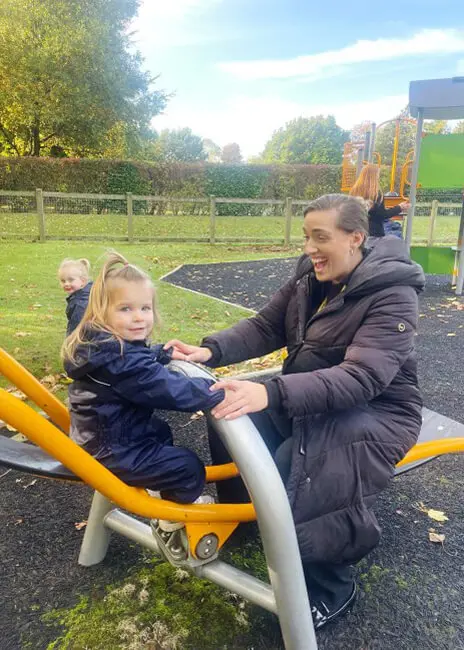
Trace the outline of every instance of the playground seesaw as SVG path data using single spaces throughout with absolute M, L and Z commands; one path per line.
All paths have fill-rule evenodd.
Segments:
M 0 348 L 0 372 L 49 416 L 48 420 L 11 394 L 0 388 L 0 418 L 22 433 L 38 446 L 17 442 L 0 435 L 0 464 L 24 472 L 51 479 L 85 482 L 95 490 L 78 562 L 88 567 L 102 561 L 107 553 L 111 532 L 115 532 L 155 552 L 175 566 L 180 566 L 199 577 L 209 580 L 278 615 L 286 650 L 316 650 L 317 646 L 292 516 L 284 486 L 272 458 L 256 428 L 247 416 L 231 421 L 216 420 L 208 416 L 235 462 L 207 468 L 207 481 L 213 482 L 241 475 L 248 489 L 252 504 L 181 505 L 149 496 L 145 490 L 126 485 L 65 435 L 69 428 L 69 414 L 65 406 L 16 361 Z M 464 425 L 424 408 L 424 422 L 419 442 L 398 466 L 398 474 L 438 455 L 464 451 Z M 270 583 L 266 583 L 220 560 L 220 549 L 240 523 L 257 520 L 268 567 Z M 173 369 L 191 376 L 211 376 L 203 369 L 185 362 L 173 362 Z M 185 522 L 185 527 L 170 533 L 163 532 L 156 523 L 160 518 Z M 130 514 L 148 519 L 150 523 L 144 523 Z

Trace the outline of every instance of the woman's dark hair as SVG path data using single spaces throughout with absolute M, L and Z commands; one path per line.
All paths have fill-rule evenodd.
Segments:
M 335 210 L 338 216 L 337 223 L 337 227 L 348 233 L 359 232 L 365 235 L 366 239 L 368 235 L 368 206 L 365 200 L 353 196 L 341 194 L 326 194 L 316 199 L 309 204 L 304 212 L 305 218 L 308 213 L 319 211 L 328 211 Z

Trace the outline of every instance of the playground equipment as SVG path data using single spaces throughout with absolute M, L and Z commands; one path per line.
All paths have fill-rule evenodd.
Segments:
M 410 83 L 409 96 L 410 114 L 417 119 L 414 160 L 411 175 L 410 209 L 407 222 L 406 241 L 409 248 L 412 240 L 412 232 L 416 201 L 416 195 L 420 169 L 426 183 L 430 176 L 430 167 L 432 171 L 432 178 L 435 173 L 439 181 L 445 183 L 444 187 L 457 187 L 449 183 L 459 183 L 462 190 L 464 188 L 463 159 L 462 152 L 458 152 L 458 165 L 456 170 L 456 159 L 437 156 L 442 169 L 438 169 L 437 158 L 430 161 L 430 154 L 424 161 L 424 166 L 421 165 L 422 131 L 424 119 L 439 119 L 448 120 L 464 118 L 464 76 L 455 78 L 413 81 Z M 464 202 L 463 204 L 456 253 L 455 269 L 457 268 L 456 295 L 462 295 L 464 282 Z M 453 136 L 438 136 L 430 141 L 427 136 L 429 143 L 423 148 L 433 151 L 438 137 L 444 142 L 443 138 L 449 138 Z
M 11 394 L 0 388 L 0 417 L 39 446 L 22 443 L 0 436 L 0 464 L 46 478 L 74 481 L 83 481 L 94 488 L 95 492 L 79 557 L 79 563 L 85 566 L 97 564 L 104 559 L 109 544 L 111 531 L 121 534 L 160 555 L 175 566 L 180 566 L 197 576 L 207 579 L 278 615 L 286 650 L 318 650 L 291 511 L 284 487 L 272 458 L 256 428 L 247 416 L 231 421 L 217 420 L 208 416 L 235 462 L 207 468 L 207 481 L 212 482 L 242 475 L 253 503 L 236 504 L 182 505 L 152 497 L 142 488 L 129 487 L 65 435 L 69 428 L 69 415 L 65 406 L 9 355 L 0 348 L 0 372 L 49 415 L 49 421 Z M 424 408 L 420 441 L 397 466 L 398 474 L 438 455 L 464 451 L 464 425 Z M 270 585 L 220 561 L 218 552 L 239 523 L 257 519 L 269 572 Z M 190 376 L 212 377 L 206 370 L 185 362 L 172 362 L 172 369 Z M 185 527 L 172 533 L 161 531 L 157 522 L 160 518 L 185 522 Z M 116 507 L 151 520 L 149 526 Z
M 378 125 L 371 123 L 370 130 L 366 131 L 364 140 L 345 143 L 342 164 L 342 179 L 341 188 L 342 192 L 348 192 L 354 184 L 364 164 L 372 162 L 380 167 L 382 163 L 381 155 L 375 151 L 375 140 L 379 130 L 389 124 L 395 123 L 395 133 L 393 147 L 389 191 L 384 197 L 386 208 L 394 207 L 406 200 L 405 193 L 413 158 L 413 151 L 408 153 L 401 170 L 399 186 L 397 188 L 397 180 L 398 155 L 401 133 L 401 123 L 417 123 L 413 119 L 406 117 L 398 117 L 393 119 L 387 120 Z

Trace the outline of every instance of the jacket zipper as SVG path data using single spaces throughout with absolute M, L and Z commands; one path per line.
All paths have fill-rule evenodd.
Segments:
M 304 343 L 305 337 L 305 333 L 308 328 L 317 318 L 337 310 L 344 305 L 344 295 L 342 292 L 326 305 L 325 305 L 321 311 L 318 311 L 306 322 L 305 316 L 306 312 L 306 304 L 309 298 L 307 287 L 310 277 L 307 275 L 297 281 L 296 286 L 297 286 L 298 322 L 298 340 L 300 345 Z M 306 277 L 308 281 L 301 285 L 301 280 L 305 279 Z

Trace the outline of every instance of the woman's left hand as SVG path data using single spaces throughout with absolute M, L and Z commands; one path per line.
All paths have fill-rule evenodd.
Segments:
M 212 411 L 213 416 L 219 419 L 223 418 L 227 420 L 235 419 L 246 414 L 260 411 L 264 409 L 268 406 L 268 396 L 266 388 L 263 384 L 255 383 L 250 381 L 230 380 L 226 380 L 218 382 L 211 387 L 212 391 L 223 389 L 225 392 L 225 397 L 223 401 L 215 407 Z

